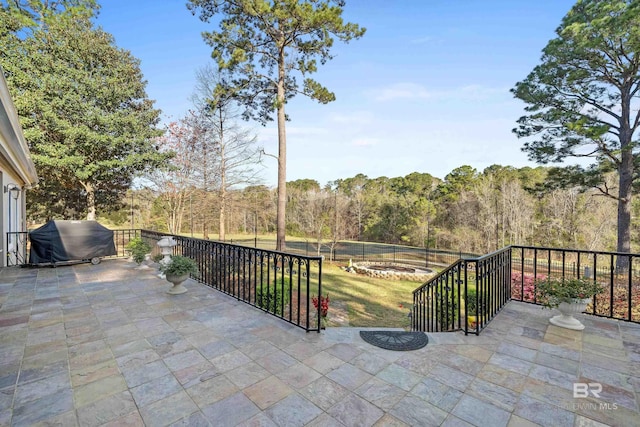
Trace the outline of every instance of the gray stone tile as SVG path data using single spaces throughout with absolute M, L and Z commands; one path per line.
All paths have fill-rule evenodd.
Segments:
M 210 360 L 211 364 L 220 372 L 226 372 L 232 370 L 252 361 L 239 350 L 235 350 L 235 351 L 219 356 Z
M 121 356 L 116 359 L 119 367 L 123 370 L 133 369 L 139 367 L 143 366 L 149 363 L 161 359 L 157 352 L 152 349 L 146 349 L 132 353 L 128 353 Z
M 327 352 L 333 355 L 346 362 L 350 362 L 355 357 L 362 353 L 362 350 L 355 346 L 351 344 L 343 343 L 339 343 L 325 350 Z
M 76 408 L 80 407 L 114 394 L 127 390 L 127 386 L 125 380 L 121 375 L 113 375 L 84 385 L 73 388 L 74 399 Z
M 322 410 L 308 400 L 297 393 L 293 393 L 287 397 L 265 410 L 264 412 L 277 426 L 302 426 L 310 422 L 321 414 Z
M 375 375 L 383 369 L 387 367 L 390 363 L 387 359 L 372 353 L 368 352 L 364 352 L 359 355 L 353 359 L 352 359 L 350 363 L 366 372 L 370 374 Z
M 396 386 L 406 391 L 411 390 L 415 385 L 419 383 L 422 377 L 419 375 L 395 364 L 391 364 L 377 374 L 376 377 L 380 379 Z
M 244 389 L 243 393 L 250 399 L 261 409 L 265 409 L 288 396 L 294 392 L 289 386 L 274 376 L 270 376 L 264 380 Z M 306 387 L 312 387 L 310 385 Z
M 411 394 L 421 398 L 444 411 L 449 412 L 453 409 L 464 393 L 431 378 L 425 378 L 411 390 Z
M 215 424 L 210 423 L 209 421 L 201 411 L 198 411 L 171 424 L 170 423 L 170 427 L 215 427 Z
M 215 420 L 216 425 L 226 425 L 233 426 L 247 420 L 260 412 L 260 409 L 242 393 L 237 393 L 228 397 L 202 409 L 202 412 L 208 420 Z
M 408 427 L 408 424 L 405 423 L 393 416 L 388 413 L 387 413 L 373 426 L 376 427 Z
M 345 363 L 344 361 L 323 351 L 319 353 L 305 360 L 304 359 L 304 364 L 310 367 L 320 373 L 325 374 L 339 367 Z
M 440 363 L 451 367 L 465 373 L 472 375 L 476 375 L 481 370 L 484 365 L 484 363 L 462 355 L 455 353 L 451 353 L 446 356 L 440 360 Z
M 253 360 L 255 360 L 264 357 L 264 356 L 279 350 L 276 346 L 264 340 L 257 343 L 241 347 L 240 350 L 248 357 Z
M 28 402 L 20 406 L 14 407 L 12 421 L 12 425 L 21 426 L 32 425 L 36 423 L 72 410 L 74 408 L 72 391 L 69 388 Z
M 471 424 L 451 414 L 449 414 L 445 420 L 441 427 L 473 427 L 473 424 Z
M 264 413 L 260 412 L 251 418 L 240 423 L 235 427 L 278 427 L 271 419 L 267 417 Z M 312 424 L 307 424 L 308 427 Z
M 311 368 L 302 363 L 299 363 L 275 375 L 292 388 L 297 389 L 303 388 L 320 377 L 320 374 Z
M 140 409 L 141 415 L 146 425 L 160 426 L 161 425 L 167 425 L 189 416 L 198 411 L 198 407 L 189 397 L 185 391 L 181 391 L 177 393 L 160 400 Z
M 430 371 L 430 377 L 435 379 L 460 391 L 464 392 L 474 378 L 474 377 L 466 373 L 454 370 L 447 366 L 438 364 Z
M 572 375 L 577 375 L 579 370 L 579 362 L 564 358 L 554 355 L 542 352 L 539 352 L 534 362 L 538 365 L 541 365 L 565 372 Z
M 507 370 L 527 376 L 532 366 L 532 363 L 512 356 L 498 353 L 496 353 L 490 358 L 488 363 L 493 364 Z
M 136 405 L 132 396 L 128 391 L 125 391 L 97 401 L 77 409 L 79 424 L 83 426 L 99 426 L 109 422 L 117 420 L 133 411 L 137 411 Z
M 192 349 L 187 351 L 176 354 L 163 358 L 164 362 L 167 367 L 173 371 L 175 371 L 189 367 L 207 361 L 196 349 Z
M 301 394 L 325 411 L 334 405 L 346 396 L 349 392 L 347 389 L 326 377 L 321 377 L 300 390 Z
M 127 354 L 141 351 L 152 348 L 145 338 L 135 340 L 111 346 L 112 352 L 116 358 Z
M 136 387 L 130 389 L 131 392 L 138 407 L 143 407 L 168 396 L 176 393 L 182 390 L 182 387 L 173 375 L 169 374 L 144 383 Z
M 352 391 L 354 390 L 372 378 L 373 376 L 356 367 L 347 363 L 325 375 L 329 378 L 348 389 Z
M 28 383 L 20 384 L 16 389 L 13 405 L 17 407 L 25 405 L 28 402 L 65 391 L 67 392 L 71 392 L 71 385 L 68 373 L 61 373 L 50 377 Z
M 170 372 L 162 360 L 157 360 L 141 366 L 136 366 L 132 368 L 121 370 L 129 388 L 135 387 L 150 381 L 164 376 L 171 373 Z
M 270 376 L 270 373 L 255 362 L 250 362 L 224 374 L 237 386 L 242 389 L 254 384 Z
M 520 399 L 513 413 L 527 420 L 543 426 L 574 426 L 575 415 L 568 411 L 553 405 L 539 401 L 523 394 Z
M 513 411 L 519 398 L 519 393 L 512 390 L 489 382 L 478 378 L 476 378 L 470 385 L 468 389 L 465 393 L 490 403 L 498 407 L 508 411 Z
M 634 390 L 630 375 L 619 373 L 614 371 L 583 363 L 580 369 L 580 377 L 583 378 L 593 380 L 593 382 L 605 383 L 620 388 L 631 391 Z
M 204 362 L 197 365 L 195 365 L 173 372 L 174 375 L 183 386 L 185 389 L 206 381 L 222 374 L 209 362 Z
M 538 380 L 564 388 L 572 390 L 573 389 L 573 385 L 578 379 L 577 375 L 564 372 L 559 370 L 538 365 L 533 365 L 531 370 L 529 376 Z
M 409 425 L 422 426 L 440 426 L 444 421 L 448 414 L 444 411 L 417 397 L 412 395 L 408 395 L 399 401 L 389 413 L 398 419 Z
M 390 410 L 395 404 L 407 394 L 406 391 L 375 377 L 374 377 L 358 388 L 355 393 L 382 409 L 386 411 Z
M 344 427 L 344 425 L 337 420 L 326 413 L 322 413 L 322 414 L 306 425 L 305 427 Z
M 68 373 L 69 367 L 68 361 L 64 360 L 36 368 L 21 369 L 18 381 L 18 385 L 55 376 L 62 374 Z M 16 382 L 12 374 L 8 376 L 9 381 L 3 381 L 10 385 Z
M 209 360 L 211 360 L 235 351 L 238 349 L 228 342 L 221 339 L 201 345 L 197 346 L 198 349 L 203 356 Z
M 382 410 L 364 399 L 354 394 L 350 393 L 345 398 L 341 399 L 338 403 L 327 410 L 327 413 L 347 427 L 372 426 L 385 414 Z
M 497 427 L 506 426 L 510 417 L 510 412 L 484 401 L 469 395 L 464 395 L 458 403 L 451 413 L 461 419 L 479 427 L 490 425 Z
M 503 354 L 515 357 L 519 359 L 525 360 L 530 362 L 534 361 L 537 354 L 537 351 L 518 345 L 512 343 L 504 342 L 498 346 L 497 352 Z
M 224 376 L 217 376 L 185 389 L 194 402 L 201 408 L 212 404 L 218 401 L 225 399 L 239 390 L 237 386 Z

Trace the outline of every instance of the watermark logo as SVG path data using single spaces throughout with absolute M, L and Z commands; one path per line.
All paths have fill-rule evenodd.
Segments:
M 591 395 L 596 398 L 600 398 L 600 394 L 602 391 L 603 386 L 599 383 L 583 383 L 577 382 L 579 383 L 573 383 L 573 398 L 587 398 Z
M 573 398 L 584 399 L 592 397 L 600 400 L 603 387 L 601 383 L 583 383 L 579 382 L 577 383 L 573 383 Z M 585 411 L 608 410 L 618 410 L 618 403 L 584 401 L 580 401 L 562 406 L 567 410 L 576 411 L 581 410 Z

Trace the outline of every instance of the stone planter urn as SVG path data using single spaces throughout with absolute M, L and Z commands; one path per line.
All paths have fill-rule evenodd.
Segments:
M 189 273 L 178 275 L 167 273 L 165 279 L 174 285 L 166 292 L 173 295 L 182 294 L 187 292 L 187 288 L 184 287 L 182 283 L 189 278 Z
M 569 302 L 560 302 L 557 308 L 562 314 L 555 316 L 550 319 L 551 324 L 561 327 L 574 330 L 582 330 L 586 327 L 582 323 L 573 316 L 582 313 L 586 308 L 591 299 L 579 299 L 575 298 Z

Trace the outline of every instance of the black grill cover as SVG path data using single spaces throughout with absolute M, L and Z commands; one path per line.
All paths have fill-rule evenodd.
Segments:
M 116 251 L 114 243 L 113 232 L 95 221 L 82 221 L 54 220 L 48 222 L 39 228 L 30 232 L 29 237 L 31 242 L 30 255 L 30 264 L 53 263 L 75 260 L 88 260 L 95 257 L 102 257 L 116 255 Z

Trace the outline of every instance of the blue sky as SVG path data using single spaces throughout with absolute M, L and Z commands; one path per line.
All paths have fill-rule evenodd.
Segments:
M 489 165 L 535 166 L 520 149 L 523 142 L 510 132 L 524 111 L 524 104 L 512 97 L 509 90 L 539 63 L 542 48 L 555 36 L 554 31 L 575 1 L 559 0 L 347 0 L 344 18 L 368 29 L 364 37 L 346 44 L 338 42 L 334 45 L 334 59 L 321 67 L 314 77 L 336 94 L 337 101 L 324 105 L 299 95 L 285 107 L 291 119 L 287 124 L 287 180 L 313 178 L 321 184 L 362 173 L 371 178 L 404 176 L 412 172 L 425 172 L 441 178 L 459 166 L 470 165 L 480 171 Z M 190 107 L 189 99 L 194 90 L 196 70 L 211 62 L 211 50 L 202 40 L 201 31 L 217 29 L 214 25 L 203 23 L 186 9 L 184 0 L 104 0 L 96 23 L 115 36 L 117 46 L 130 50 L 141 62 L 142 70 L 148 82 L 147 92 L 163 112 L 163 122 L 181 117 Z M 268 153 L 277 153 L 277 134 L 275 121 L 263 127 L 256 123 L 244 122 Z M 263 175 L 265 185 L 274 186 L 278 177 L 275 159 L 265 157 Z

